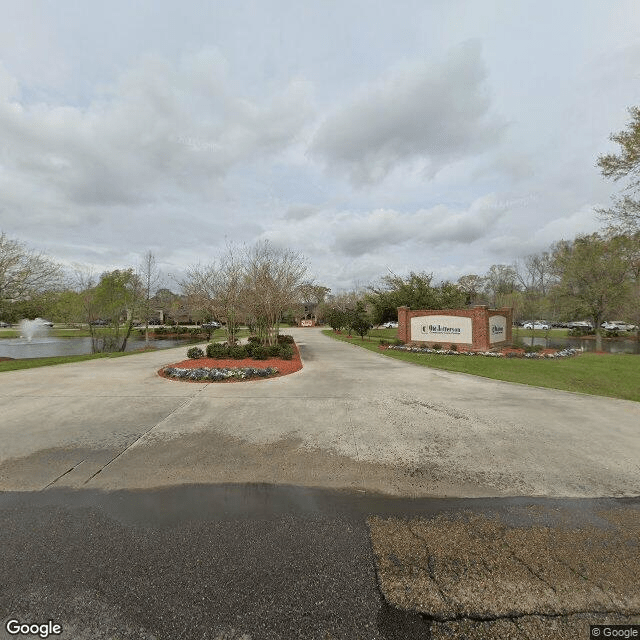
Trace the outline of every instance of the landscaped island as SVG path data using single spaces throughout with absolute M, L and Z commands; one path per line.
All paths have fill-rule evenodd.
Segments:
M 210 343 L 204 352 L 201 347 L 192 347 L 187 351 L 188 359 L 162 368 L 158 373 L 164 378 L 195 382 L 233 382 L 287 375 L 302 369 L 302 364 L 298 350 L 291 335 L 279 335 L 275 345 L 263 345 L 256 336 L 250 336 L 247 344 Z

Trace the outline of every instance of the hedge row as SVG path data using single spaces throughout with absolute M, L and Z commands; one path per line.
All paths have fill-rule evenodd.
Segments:
M 279 344 L 267 346 L 251 342 L 249 344 L 243 345 L 230 345 L 226 343 L 212 343 L 206 346 L 206 353 L 200 347 L 192 347 L 187 352 L 187 357 L 193 359 L 205 357 L 219 359 L 239 359 L 250 358 L 258 360 L 265 360 L 273 358 L 277 358 L 287 360 L 291 360 L 294 354 L 293 346 L 290 344 Z

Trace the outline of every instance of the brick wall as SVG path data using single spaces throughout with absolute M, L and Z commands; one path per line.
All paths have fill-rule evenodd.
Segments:
M 486 306 L 476 306 L 470 309 L 420 310 L 410 310 L 407 306 L 398 307 L 398 337 L 406 344 L 411 342 L 411 318 L 426 317 L 439 315 L 471 318 L 472 325 L 472 341 L 467 343 L 456 343 L 457 350 L 480 351 L 487 351 L 494 348 L 499 347 L 512 341 L 512 308 L 490 309 Z M 491 316 L 501 316 L 505 318 L 505 335 L 503 340 L 490 343 L 490 320 Z M 429 346 L 439 344 L 444 347 L 450 346 L 445 334 L 436 341 L 424 341 L 412 340 L 416 343 Z

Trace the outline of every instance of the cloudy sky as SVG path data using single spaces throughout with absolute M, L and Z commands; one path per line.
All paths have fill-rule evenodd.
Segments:
M 66 263 L 91 265 L 95 271 L 134 265 L 151 249 L 164 273 L 178 274 L 190 264 L 210 261 L 226 243 L 265 240 L 303 252 L 317 281 L 338 290 L 368 283 L 385 273 L 424 270 L 450 280 L 547 248 L 549 243 L 600 227 L 592 208 L 607 204 L 617 185 L 603 181 L 596 166 L 597 155 L 616 149 L 607 137 L 627 125 L 627 107 L 640 104 L 640 14 L 635 1 L 529 1 L 341 0 L 136 1 L 0 0 L 0 230 Z

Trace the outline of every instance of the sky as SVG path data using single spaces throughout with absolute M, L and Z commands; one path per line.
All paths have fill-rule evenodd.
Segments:
M 249 244 L 261 240 L 302 253 L 309 263 L 309 276 L 336 292 L 369 284 L 390 272 L 428 271 L 438 280 L 452 280 L 547 249 L 554 242 L 601 228 L 593 208 L 606 207 L 620 186 L 602 179 L 596 164 L 599 155 L 616 150 L 608 135 L 626 128 L 629 106 L 640 105 L 640 12 L 635 1 L 578 1 L 338 0 L 136 1 L 0 0 L 0 230 L 72 268 L 77 264 L 96 272 L 137 265 L 150 249 L 169 283 L 191 265 L 213 261 L 228 243 Z

